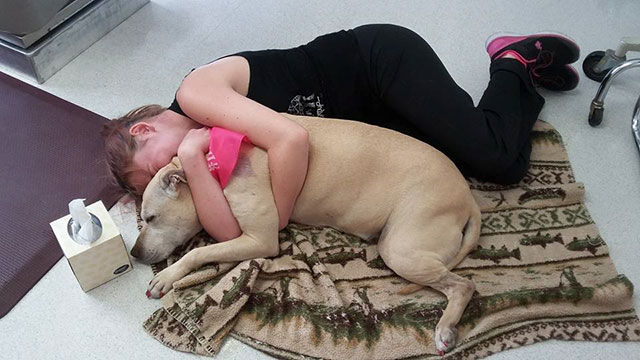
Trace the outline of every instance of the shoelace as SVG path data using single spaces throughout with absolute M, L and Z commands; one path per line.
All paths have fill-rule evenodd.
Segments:
M 552 86 L 555 88 L 562 88 L 566 85 L 566 81 L 563 77 L 559 76 L 545 76 L 547 77 L 542 77 L 538 79 L 538 84 L 537 82 L 536 86 L 540 86 L 545 85 L 550 87 Z
M 547 50 L 543 50 L 537 41 L 536 46 L 540 51 L 533 66 L 532 65 L 531 70 L 529 73 L 532 82 L 535 84 L 542 80 L 541 75 L 537 72 L 541 69 L 548 68 L 553 62 L 554 56 L 552 52 Z

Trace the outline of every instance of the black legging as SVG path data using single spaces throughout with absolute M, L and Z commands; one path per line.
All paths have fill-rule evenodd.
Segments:
M 530 131 L 545 101 L 535 90 L 523 65 L 512 59 L 499 59 L 492 62 L 490 69 L 491 79 L 479 105 L 475 107 L 470 96 L 455 83 L 438 57 L 425 40 L 411 30 L 396 25 L 374 24 L 320 36 L 306 44 L 292 49 L 251 51 L 236 54 L 244 57 L 250 62 L 251 76 L 248 97 L 277 111 L 356 120 L 392 129 L 417 138 L 435 147 L 451 158 L 464 175 L 502 184 L 518 182 L 526 173 L 531 152 Z M 170 109 L 182 113 L 176 101 Z
M 475 107 L 470 96 L 457 85 L 431 47 L 415 32 L 399 26 L 383 24 L 361 26 L 348 31 L 355 35 L 364 65 L 370 95 L 360 92 L 372 106 L 366 106 L 363 111 L 349 114 L 351 118 L 396 130 L 419 139 L 437 148 L 451 158 L 465 175 L 502 184 L 518 182 L 526 173 L 531 151 L 530 131 L 542 108 L 544 100 L 534 89 L 522 64 L 512 59 L 498 59 L 492 63 L 490 69 L 491 79 L 479 104 Z M 349 98 L 355 104 L 363 101 Z

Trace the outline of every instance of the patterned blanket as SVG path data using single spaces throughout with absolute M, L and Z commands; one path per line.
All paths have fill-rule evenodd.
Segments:
M 218 352 L 224 338 L 228 335 L 274 356 L 294 359 L 313 358 L 387 359 L 437 356 L 433 340 L 434 328 L 446 304 L 445 296 L 429 288 L 407 295 L 396 294 L 408 283 L 387 268 L 377 252 L 375 244 L 332 229 L 293 224 L 280 232 L 280 256 L 236 263 L 208 264 L 175 283 L 174 289 L 162 298 L 163 307 L 152 314 L 144 324 L 145 330 L 160 342 L 176 350 L 212 356 Z M 625 276 L 617 273 L 609 256 L 606 245 L 583 203 L 584 186 L 576 182 L 560 135 L 547 123 L 539 121 L 533 131 L 534 146 L 530 169 L 521 184 L 502 186 L 470 180 L 472 191 L 482 210 L 483 225 L 479 245 L 453 272 L 474 280 L 477 289 L 458 326 L 458 344 L 446 358 L 479 358 L 500 351 L 550 339 L 594 341 L 640 341 L 640 324 L 631 302 L 633 286 Z M 153 266 L 154 273 L 173 263 L 191 249 L 213 243 L 203 231 L 164 262 Z

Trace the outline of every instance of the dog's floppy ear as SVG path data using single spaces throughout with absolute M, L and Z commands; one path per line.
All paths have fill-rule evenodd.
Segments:
M 178 186 L 181 182 L 185 184 L 187 183 L 186 177 L 182 169 L 178 169 L 172 170 L 166 172 L 161 179 L 161 183 L 162 189 L 166 192 L 171 195 L 177 195 L 178 190 Z
M 181 169 L 182 167 L 178 157 L 176 156 L 175 155 L 172 159 L 171 164 L 173 164 L 176 168 Z

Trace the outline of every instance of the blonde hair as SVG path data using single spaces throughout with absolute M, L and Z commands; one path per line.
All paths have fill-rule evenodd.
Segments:
M 123 194 L 129 194 L 135 199 L 139 199 L 142 194 L 138 192 L 129 180 L 130 176 L 135 170 L 132 160 L 138 147 L 137 140 L 128 132 L 131 126 L 141 121 L 145 120 L 149 121 L 153 117 L 165 111 L 167 108 L 154 104 L 138 107 L 120 118 L 113 119 L 103 126 L 101 132 L 104 142 L 107 162 L 112 180 L 122 190 Z

